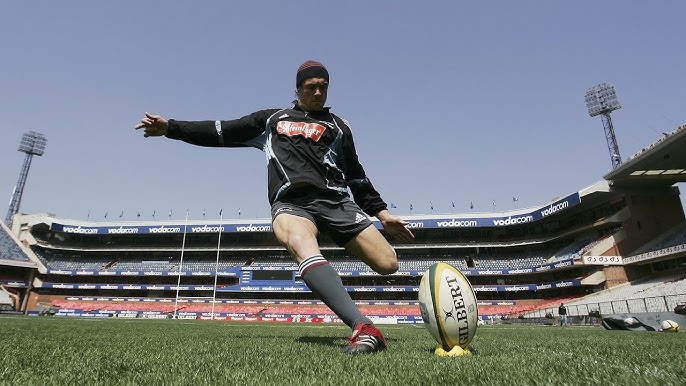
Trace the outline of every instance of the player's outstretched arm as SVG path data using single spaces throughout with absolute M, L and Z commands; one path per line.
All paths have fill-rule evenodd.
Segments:
M 151 114 L 146 112 L 144 117 L 135 127 L 136 130 L 143 128 L 144 130 L 144 137 L 157 136 L 163 136 L 167 134 L 168 126 L 168 121 L 160 116 Z
M 406 242 L 412 242 L 414 239 L 414 234 L 406 227 L 409 223 L 398 216 L 393 215 L 387 210 L 383 210 L 376 214 L 376 216 L 381 222 L 385 229 L 387 234 L 401 241 Z

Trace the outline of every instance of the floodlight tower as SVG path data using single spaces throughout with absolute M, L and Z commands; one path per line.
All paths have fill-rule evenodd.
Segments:
M 36 132 L 31 131 L 23 134 L 18 150 L 18 151 L 26 153 L 24 161 L 17 184 L 14 189 L 5 221 L 6 225 L 11 228 L 14 216 L 18 212 L 24 188 L 33 156 L 35 155 L 42 156 L 44 152 L 46 143 L 47 141 L 44 135 Z
M 602 83 L 588 89 L 585 95 L 585 100 L 588 111 L 591 117 L 602 115 L 602 119 L 607 143 L 611 159 L 613 170 L 617 168 L 622 162 L 612 123 L 610 112 L 621 108 L 614 90 L 614 86 L 607 83 Z

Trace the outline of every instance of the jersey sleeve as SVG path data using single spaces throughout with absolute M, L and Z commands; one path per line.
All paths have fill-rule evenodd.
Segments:
M 342 149 L 342 167 L 344 174 L 346 184 L 352 193 L 354 200 L 366 214 L 374 216 L 382 210 L 387 209 L 387 204 L 384 202 L 379 193 L 374 187 L 366 174 L 364 169 L 359 160 L 354 143 L 352 132 L 345 121 L 342 129 L 344 135 Z
M 179 140 L 196 145 L 210 147 L 260 147 L 260 142 L 259 137 L 263 135 L 266 129 L 266 121 L 277 109 L 258 111 L 240 118 L 233 120 L 209 121 L 184 121 L 172 119 L 169 120 L 169 127 L 166 136 L 171 139 Z

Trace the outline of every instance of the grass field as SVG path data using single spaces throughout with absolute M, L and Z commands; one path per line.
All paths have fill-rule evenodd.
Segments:
M 470 357 L 438 357 L 433 354 L 434 343 L 423 326 L 381 326 L 389 342 L 388 351 L 368 356 L 349 357 L 339 351 L 350 331 L 343 325 L 259 324 L 195 321 L 51 318 L 31 317 L 0 317 L 0 385 L 119 385 L 123 384 L 188 385 L 522 385 L 686 385 L 686 366 L 685 361 L 686 333 L 608 331 L 597 327 L 481 326 L 472 344 L 475 354 Z

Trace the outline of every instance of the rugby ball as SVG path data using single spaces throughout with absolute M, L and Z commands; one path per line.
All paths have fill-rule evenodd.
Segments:
M 456 346 L 466 348 L 475 336 L 478 320 L 477 301 L 472 286 L 466 277 L 456 268 L 446 263 L 435 263 L 423 275 L 420 283 L 418 297 L 422 319 L 426 328 L 443 349 L 447 351 Z
M 678 332 L 679 328 L 679 324 L 674 321 L 670 320 L 663 320 L 661 323 L 662 331 L 665 332 Z

